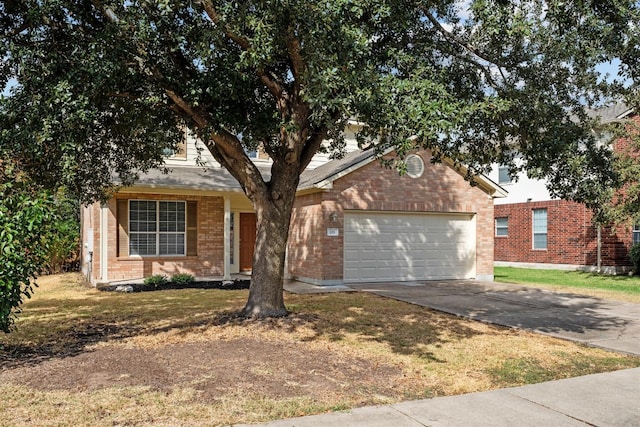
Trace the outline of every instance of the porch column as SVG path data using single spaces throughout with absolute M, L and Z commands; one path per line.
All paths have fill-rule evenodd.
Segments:
M 100 279 L 103 284 L 108 282 L 108 228 L 109 208 L 107 204 L 102 204 L 100 208 Z
M 223 280 L 231 280 L 231 273 L 230 258 L 231 252 L 230 241 L 231 219 L 230 199 L 228 197 L 224 197 L 224 275 Z

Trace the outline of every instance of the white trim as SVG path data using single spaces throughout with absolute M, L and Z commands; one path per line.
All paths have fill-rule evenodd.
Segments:
M 425 170 L 425 165 L 424 161 L 420 155 L 416 154 L 411 154 L 406 157 L 405 161 L 407 168 L 407 175 L 412 178 L 420 178 L 423 174 Z M 413 170 L 414 166 L 418 168 L 418 170 Z M 415 159 L 415 161 L 412 162 L 413 159 Z M 413 164 L 410 164 L 411 161 Z
M 109 208 L 107 204 L 102 204 L 100 210 L 100 278 L 99 278 L 101 282 L 108 282 L 108 228 Z
M 153 185 L 146 185 L 144 186 L 135 186 L 119 189 L 118 193 L 127 194 L 154 194 L 163 195 L 168 194 L 173 195 L 177 194 L 184 195 L 209 196 L 222 196 L 226 194 L 235 195 L 245 195 L 242 189 L 225 188 L 217 189 L 196 189 L 186 186 L 175 186 Z
M 348 167 L 313 185 L 313 187 L 321 189 L 333 189 L 333 182 L 349 174 L 374 161 L 377 157 L 373 154 L 364 159 Z M 382 154 L 385 155 L 392 151 L 392 149 L 388 149 Z
M 230 207 L 231 203 L 229 198 L 225 197 L 224 200 L 224 237 L 223 244 L 224 248 L 223 252 L 224 260 L 224 280 L 231 280 L 230 249 L 230 233 L 231 223 L 230 225 L 231 216 Z
M 394 148 L 388 148 L 379 156 L 372 154 L 364 159 L 328 177 L 323 180 L 311 185 L 311 189 L 329 190 L 333 188 L 333 182 L 363 167 L 377 159 L 394 151 Z M 478 175 L 473 177 L 479 185 L 484 187 L 483 191 L 490 193 L 489 196 L 493 198 L 502 198 L 507 197 L 508 192 L 485 175 Z M 442 163 L 463 176 L 467 169 L 461 165 L 456 167 L 451 159 L 445 158 Z M 297 196 L 306 190 L 300 190 L 296 192 Z
M 187 204 L 186 200 L 174 200 L 152 199 L 129 199 L 127 204 L 128 214 L 129 250 L 128 248 L 129 257 L 133 258 L 160 257 L 187 257 Z M 148 202 L 155 203 L 156 209 L 156 216 L 155 220 L 156 228 L 156 232 L 151 232 L 131 231 L 131 204 L 134 202 Z M 182 203 L 184 207 L 185 218 L 184 219 L 184 232 L 162 232 L 160 229 L 160 206 L 162 202 L 169 203 Z M 134 234 L 156 234 L 155 254 L 131 254 L 131 236 Z M 184 252 L 181 254 L 177 253 L 165 254 L 160 254 L 160 236 L 163 235 L 178 235 L 182 234 L 183 238 L 183 248 Z

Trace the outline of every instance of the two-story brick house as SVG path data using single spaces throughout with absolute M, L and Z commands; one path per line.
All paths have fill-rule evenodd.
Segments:
M 429 152 L 417 152 L 407 158 L 409 172 L 401 177 L 396 170 L 384 169 L 372 153 L 359 151 L 351 127 L 347 132 L 347 153 L 344 158 L 330 161 L 326 155 L 318 154 L 301 177 L 292 217 L 287 257 L 287 275 L 296 279 L 322 285 L 369 281 L 476 278 L 489 280 L 493 278 L 493 198 L 506 196 L 504 190 L 487 178 L 479 177 L 477 186 L 470 186 L 461 173 L 448 164 L 431 164 Z M 155 274 L 189 273 L 199 278 L 230 278 L 232 274 L 251 270 L 255 235 L 255 218 L 252 207 L 239 185 L 224 168 L 220 167 L 200 142 L 188 136 L 184 148 L 166 159 L 171 172 L 150 171 L 131 187 L 122 189 L 105 204 L 94 204 L 82 210 L 83 270 L 92 284 L 136 280 Z M 250 153 L 266 178 L 272 163 L 259 152 Z M 205 168 L 195 164 L 198 153 Z
M 598 228 L 592 221 L 592 212 L 582 204 L 551 197 L 544 180 L 529 179 L 524 173 L 515 179 L 509 175 L 508 168 L 494 164 L 493 172 L 488 176 L 509 192 L 507 197 L 496 200 L 494 211 L 495 219 L 495 257 L 496 265 L 518 266 L 544 268 L 578 269 L 614 273 L 624 273 L 630 270 L 631 264 L 627 254 L 632 244 L 640 242 L 640 225 L 618 226 L 614 229 L 607 227 Z M 639 119 L 632 109 L 623 104 L 596 111 L 602 123 Z M 622 139 L 614 142 L 613 150 L 625 149 L 626 140 Z

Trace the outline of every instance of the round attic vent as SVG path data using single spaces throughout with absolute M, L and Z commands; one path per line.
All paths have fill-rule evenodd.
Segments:
M 410 154 L 412 155 L 407 156 L 406 161 L 407 171 L 407 175 L 413 178 L 417 178 L 423 175 L 424 169 L 424 164 L 423 159 L 419 156 L 414 154 Z

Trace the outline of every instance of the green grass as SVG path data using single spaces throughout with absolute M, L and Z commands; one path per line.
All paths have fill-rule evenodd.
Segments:
M 494 267 L 495 280 L 499 282 L 529 285 L 570 292 L 587 294 L 607 298 L 640 303 L 640 276 L 608 275 L 575 271 L 545 270 L 507 267 Z

